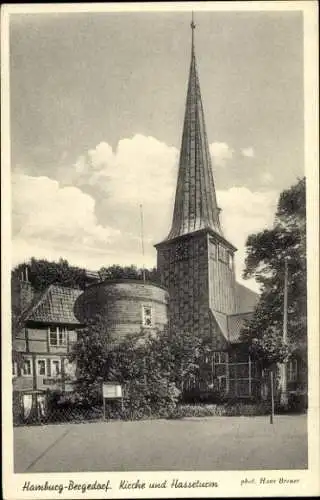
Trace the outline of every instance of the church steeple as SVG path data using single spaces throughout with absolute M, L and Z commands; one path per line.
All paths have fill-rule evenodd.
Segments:
M 196 62 L 194 37 L 195 25 L 192 15 L 191 28 L 192 32 L 191 51 L 191 59 L 186 104 L 180 159 L 172 226 L 167 239 L 168 240 L 203 229 L 210 229 L 222 236 L 219 215 L 220 210 L 217 205 L 210 153 L 206 132 L 204 114 Z

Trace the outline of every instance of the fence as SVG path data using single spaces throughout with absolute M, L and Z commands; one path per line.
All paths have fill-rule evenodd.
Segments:
M 127 407 L 123 408 L 119 401 L 109 401 L 105 409 L 105 415 L 102 404 L 93 405 L 77 403 L 54 403 L 50 402 L 50 395 L 34 391 L 28 394 L 15 392 L 13 398 L 13 422 L 14 426 L 25 425 L 35 425 L 59 423 L 78 423 L 90 421 L 96 421 L 104 419 L 112 419 L 135 420 L 143 417 L 142 413 L 138 410 L 133 410 Z
M 222 362 L 220 358 L 218 362 L 213 358 L 211 362 L 204 366 L 197 376 L 190 377 L 189 379 L 184 381 L 183 388 L 184 392 L 188 393 L 192 392 L 194 393 L 205 394 L 209 397 L 211 396 L 230 398 L 248 398 L 259 399 L 261 390 L 261 378 L 259 374 L 257 366 L 250 359 L 246 362 L 239 362 L 235 363 L 229 362 L 227 356 Z

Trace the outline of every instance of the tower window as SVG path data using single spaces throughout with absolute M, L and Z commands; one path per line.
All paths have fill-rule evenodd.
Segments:
M 230 269 L 234 268 L 233 267 L 233 257 L 232 253 L 228 252 L 228 264 Z
M 217 254 L 217 245 L 212 238 L 210 241 L 209 251 L 209 255 L 211 259 L 216 260 Z
M 152 308 L 149 306 L 143 306 L 142 309 L 142 323 L 143 327 L 152 327 Z
M 218 256 L 219 260 L 225 263 L 228 263 L 228 252 L 226 248 L 221 245 L 219 245 L 218 250 Z

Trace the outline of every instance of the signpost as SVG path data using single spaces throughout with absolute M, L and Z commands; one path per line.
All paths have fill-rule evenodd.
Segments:
M 288 262 L 289 258 L 287 255 L 284 260 L 285 267 L 284 278 L 284 290 L 283 311 L 283 342 L 287 344 L 288 328 Z M 281 377 L 280 376 L 281 394 L 280 392 L 281 402 L 282 406 L 287 407 L 288 403 L 287 384 L 287 365 L 286 361 L 283 361 L 280 367 L 280 371 Z
M 121 400 L 121 406 L 123 411 L 123 400 L 122 389 L 121 385 L 116 382 L 104 382 L 102 386 L 103 404 L 103 409 L 104 421 L 106 418 L 106 400 Z
M 271 398 L 271 408 L 270 419 L 270 423 L 273 424 L 274 418 L 274 388 L 273 375 L 273 371 L 271 367 L 270 374 L 270 380 Z

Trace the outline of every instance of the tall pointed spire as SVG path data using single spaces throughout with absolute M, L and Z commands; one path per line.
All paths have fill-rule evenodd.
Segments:
M 222 236 L 219 215 L 220 210 L 217 204 L 211 161 L 205 125 L 204 114 L 197 71 L 195 51 L 194 32 L 196 26 L 192 15 L 191 28 L 192 32 L 191 51 L 191 60 L 185 113 L 182 142 L 180 155 L 178 179 L 176 192 L 172 226 L 167 240 L 202 229 L 210 229 Z

